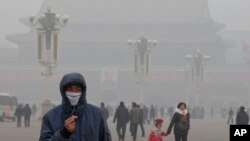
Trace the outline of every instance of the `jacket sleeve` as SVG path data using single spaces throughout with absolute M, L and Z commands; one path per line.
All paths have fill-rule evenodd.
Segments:
M 170 134 L 173 127 L 175 123 L 176 118 L 176 114 L 173 115 L 175 116 L 173 116 L 169 126 L 167 132 L 168 133 Z
M 51 128 L 51 124 L 47 117 L 46 118 L 46 114 L 43 118 L 41 130 L 40 135 L 39 141 L 70 141 L 70 139 L 67 139 L 61 136 L 60 130 L 55 132 L 53 132 Z
M 102 116 L 102 118 L 100 124 L 101 124 L 100 127 L 99 131 L 100 130 L 99 134 L 100 132 L 99 137 L 99 141 L 112 141 L 110 132 L 108 128 L 108 126 L 106 122 Z

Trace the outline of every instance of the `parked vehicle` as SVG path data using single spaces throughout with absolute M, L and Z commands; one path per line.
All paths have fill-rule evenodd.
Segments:
M 5 121 L 3 120 L 8 119 L 14 121 L 15 121 L 15 117 L 14 113 L 18 105 L 18 101 L 17 97 L 11 94 L 7 93 L 0 93 L 0 121 Z

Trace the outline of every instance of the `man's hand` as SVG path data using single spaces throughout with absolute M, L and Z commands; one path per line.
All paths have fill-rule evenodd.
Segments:
M 64 125 L 64 126 L 66 129 L 68 131 L 72 133 L 74 130 L 76 126 L 76 119 L 79 117 L 77 116 L 72 115 L 72 116 L 65 120 Z

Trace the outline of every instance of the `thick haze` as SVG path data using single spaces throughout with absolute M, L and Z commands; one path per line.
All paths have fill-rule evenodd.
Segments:
M 0 11 L 1 24 L 0 29 L 0 40 L 1 42 L 0 47 L 4 47 L 7 45 L 9 46 L 10 44 L 5 38 L 6 35 L 16 33 L 21 33 L 27 31 L 27 28 L 19 22 L 19 19 L 23 17 L 27 17 L 38 12 L 42 3 L 42 0 L 11 0 L 5 1 L 7 0 L 1 0 Z M 208 0 L 209 2 L 209 7 L 212 18 L 217 21 L 226 25 L 226 30 L 249 30 L 250 28 L 250 17 L 249 15 L 250 11 L 249 7 L 250 5 L 250 1 L 248 0 Z
M 0 26 L 0 43 L 1 41 L 0 47 L 5 47 L 6 45 L 10 45 L 10 43 L 5 39 L 7 35 L 15 33 L 22 33 L 28 30 L 27 29 L 21 22 L 20 24 L 19 20 L 20 18 L 27 17 L 38 12 L 41 6 L 43 0 L 1 0 L 0 9 L 0 19 L 1 17 Z
M 55 138 L 60 136 L 63 125 L 60 120 L 65 118 L 69 113 L 79 115 L 75 126 L 77 130 L 72 132 L 71 138 L 76 135 L 90 137 L 97 135 L 92 123 L 85 125 L 85 120 L 100 118 L 92 117 L 93 113 L 88 115 L 92 108 L 80 102 L 76 105 L 72 103 L 73 108 L 68 108 L 69 103 L 56 108 L 59 112 L 54 114 L 52 110 L 42 118 L 45 113 L 53 107 L 61 103 L 63 95 L 64 103 L 75 101 L 82 90 L 86 90 L 86 102 L 98 106 L 104 101 L 109 113 L 107 121 L 113 140 L 117 141 L 118 137 L 116 133 L 117 127 L 113 121 L 114 113 L 122 113 L 120 117 L 125 118 L 121 103 L 120 112 L 114 112 L 121 100 L 129 108 L 130 114 L 130 123 L 126 136 L 126 141 L 132 141 L 131 136 L 135 125 L 144 123 L 145 133 L 145 138 L 143 132 L 139 131 L 137 141 L 145 140 L 151 132 L 154 123 L 154 118 L 159 117 L 164 119 L 163 129 L 165 132 L 170 121 L 180 121 L 184 126 L 176 122 L 174 127 L 189 129 L 184 121 L 189 116 L 176 116 L 187 112 L 178 110 L 177 105 L 180 101 L 186 103 L 192 120 L 188 137 L 190 141 L 229 141 L 229 124 L 234 124 L 233 120 L 226 122 L 229 113 L 235 112 L 231 119 L 236 118 L 240 106 L 245 106 L 249 116 L 250 114 L 250 0 L 0 0 L 0 136 L 0 141 L 37 140 L 41 133 L 48 133 L 48 137 L 53 134 Z M 22 116 L 30 113 L 26 106 L 26 110 L 22 109 L 25 104 L 32 106 L 31 128 L 20 128 L 16 128 L 16 123 L 10 120 L 19 122 L 18 113 Z M 78 72 L 82 74 L 86 81 L 86 87 L 80 89 L 68 86 L 81 84 L 78 77 L 63 77 L 66 73 Z M 39 24 L 29 28 L 29 17 L 35 15 L 34 22 Z M 82 122 L 87 128 L 92 128 L 87 132 L 78 133 L 79 129 L 86 129 L 77 124 Z M 41 126 L 46 128 L 45 132 L 40 132 L 42 119 L 51 126 Z M 135 102 L 143 108 L 140 110 L 131 106 L 131 102 Z M 39 17 L 50 7 L 53 14 L 46 13 L 44 17 Z M 171 135 L 164 140 L 173 141 L 175 136 Z M 68 81 L 64 87 L 57 85 L 64 84 L 61 77 Z M 121 125 L 124 126 L 128 119 L 123 119 Z M 59 117 L 48 117 L 57 113 Z M 177 115 L 173 115 L 177 107 Z M 170 119 L 176 117 L 182 120 Z M 16 109 L 19 103 L 21 108 Z M 104 123 L 103 119 L 98 121 Z

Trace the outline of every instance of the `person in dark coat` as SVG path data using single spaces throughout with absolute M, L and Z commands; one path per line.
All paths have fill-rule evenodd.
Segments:
M 32 105 L 32 116 L 35 117 L 37 111 L 37 107 L 35 103 Z
M 237 113 L 236 122 L 237 125 L 248 125 L 249 121 L 249 116 L 245 111 L 245 107 L 241 106 L 239 112 Z
M 177 109 L 170 123 L 169 127 L 167 131 L 168 134 L 170 134 L 173 127 L 174 127 L 175 141 L 187 141 L 188 132 L 190 127 L 190 117 L 189 113 L 186 108 L 187 108 L 186 104 L 182 102 L 178 104 Z
M 106 122 L 103 116 L 102 112 L 99 108 L 94 106 L 87 103 L 86 98 L 86 83 L 84 77 L 79 73 L 71 73 L 63 76 L 63 77 L 60 83 L 60 90 L 62 98 L 62 104 L 55 107 L 46 113 L 43 118 L 42 123 L 39 141 L 111 141 L 111 136 Z
M 141 130 L 142 136 L 143 137 L 145 137 L 145 131 L 144 126 L 143 113 L 143 109 L 139 106 L 141 105 L 137 105 L 137 106 L 140 110 L 140 114 L 139 125 Z
M 149 119 L 148 123 L 150 124 L 152 119 L 154 121 L 156 115 L 156 111 L 154 106 L 152 105 L 151 105 Z
M 233 120 L 234 112 L 232 108 L 230 106 L 230 108 L 228 112 L 228 119 L 227 124 L 233 124 Z
M 140 121 L 141 110 L 139 109 L 136 103 L 132 103 L 132 108 L 130 112 L 130 131 L 133 138 L 133 141 L 136 141 L 137 135 L 138 125 Z
M 32 112 L 31 111 L 31 107 L 30 109 L 29 104 L 26 104 L 23 110 L 24 115 L 24 119 L 25 127 L 30 127 L 30 120 Z
M 143 108 L 143 121 L 144 123 L 148 122 L 148 115 L 149 111 L 148 107 L 144 105 Z
M 127 108 L 125 107 L 124 102 L 120 102 L 120 104 L 115 113 L 113 122 L 115 123 L 117 120 L 116 128 L 119 140 L 120 141 L 124 141 L 125 139 L 126 128 L 127 124 L 129 121 L 129 112 Z
M 101 106 L 100 108 L 103 114 L 105 121 L 106 119 L 106 122 L 109 117 L 109 112 L 107 108 L 106 108 L 104 103 L 102 101 Z
M 21 119 L 23 115 L 23 109 L 21 104 L 20 104 L 15 111 L 15 113 L 14 114 L 17 119 L 17 127 L 20 128 L 21 128 Z

